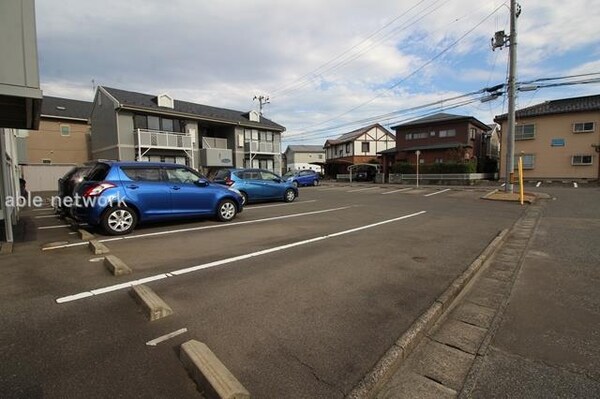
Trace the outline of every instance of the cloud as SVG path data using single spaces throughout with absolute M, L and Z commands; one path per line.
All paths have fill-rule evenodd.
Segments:
M 425 0 L 408 4 L 390 0 L 371 1 L 363 0 L 307 0 L 299 2 L 267 0 L 233 0 L 213 2 L 190 0 L 161 1 L 157 0 L 65 0 L 58 3 L 51 0 L 36 0 L 36 10 L 39 54 L 42 86 L 46 94 L 91 100 L 91 83 L 148 93 L 167 92 L 179 99 L 246 111 L 258 105 L 251 100 L 255 94 L 272 95 L 272 101 L 266 108 L 267 116 L 287 127 L 290 132 L 313 126 L 322 127 L 381 114 L 449 95 L 475 90 L 504 79 L 507 51 L 491 53 L 490 38 L 496 30 L 508 30 L 508 11 L 502 0 L 493 0 L 475 4 L 470 0 Z M 557 0 L 532 0 L 525 3 L 519 21 L 519 77 L 530 78 L 576 70 L 580 64 L 597 69 L 597 27 L 600 23 L 600 10 L 584 0 L 573 0 L 567 4 Z M 456 111 L 489 114 L 492 107 L 501 110 L 502 101 Z M 499 11 L 488 17 L 499 6 Z

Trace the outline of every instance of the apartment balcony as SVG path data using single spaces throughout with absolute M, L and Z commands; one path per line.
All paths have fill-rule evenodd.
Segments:
M 250 141 L 252 142 L 246 141 L 244 147 L 245 153 L 256 154 L 261 154 L 272 155 L 280 153 L 278 146 L 273 143 L 275 142 L 259 141 Z
M 233 167 L 233 155 L 232 150 L 227 148 L 227 139 L 222 138 L 202 137 L 202 147 L 200 150 L 200 164 L 204 167 Z
M 152 149 L 160 149 L 175 150 L 192 151 L 193 145 L 193 140 L 192 135 L 188 134 L 167 132 L 142 129 L 136 129 L 137 144 L 136 142 L 138 148 L 144 148 L 146 151 Z

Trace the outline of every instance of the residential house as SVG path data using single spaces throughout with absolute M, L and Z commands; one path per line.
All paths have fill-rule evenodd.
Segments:
M 35 18 L 35 7 L 34 0 L 23 0 L 19 1 L 0 1 L 0 38 L 0 53 L 2 57 L 0 73 L 0 221 L 0 239 L 8 243 L 9 250 L 13 241 L 13 226 L 18 222 L 18 207 L 6 204 L 9 198 L 15 199 L 19 194 L 19 182 L 18 161 L 16 157 L 16 129 L 37 129 L 39 123 L 42 94 L 40 89 Z M 5 252 L 5 246 L 2 245 L 1 251 Z
M 479 164 L 479 169 L 483 169 L 484 162 L 488 145 L 487 141 L 492 137 L 489 133 L 490 127 L 472 116 L 457 115 L 445 113 L 438 113 L 433 115 L 425 117 L 406 123 L 392 127 L 396 134 L 396 144 L 395 151 L 388 151 L 382 152 L 383 160 L 383 172 L 387 173 L 391 165 L 396 162 L 416 163 L 417 151 L 419 151 L 419 163 L 424 164 L 454 162 L 477 159 Z
M 322 172 L 322 168 L 325 164 L 325 149 L 319 145 L 289 145 L 284 153 L 285 166 L 284 167 L 284 172 L 297 170 L 308 169 L 321 173 Z
M 379 124 L 374 124 L 342 135 L 335 139 L 327 140 L 324 146 L 326 157 L 326 173 L 330 176 L 334 177 L 338 174 L 348 174 L 348 166 L 364 163 L 368 163 L 377 160 L 378 152 L 394 148 L 396 144 L 396 139 L 394 135 L 385 128 Z
M 176 100 L 167 94 L 153 95 L 100 86 L 96 92 L 91 115 L 92 137 L 92 158 L 104 158 L 122 160 L 160 161 L 186 164 L 207 173 L 213 168 L 226 167 L 259 167 L 279 173 L 281 169 L 281 134 L 286 128 L 262 116 L 256 111 L 244 112 Z
M 599 178 L 600 168 L 598 158 L 600 147 L 600 95 L 553 100 L 521 109 L 516 111 L 515 144 L 514 151 L 516 168 L 518 155 L 523 157 L 524 179 L 544 179 L 548 180 L 559 179 L 595 180 Z M 500 177 L 505 178 L 506 147 L 506 133 L 502 135 Z M 496 116 L 495 121 L 502 125 L 502 131 L 507 132 L 507 114 Z
M 21 150 L 19 158 L 20 164 L 77 164 L 90 160 L 90 130 L 89 119 L 92 106 L 92 102 L 89 102 L 55 97 L 43 96 L 39 129 L 26 131 L 20 133 Z

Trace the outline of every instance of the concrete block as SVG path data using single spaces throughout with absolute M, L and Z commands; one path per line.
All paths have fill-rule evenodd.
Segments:
M 87 231 L 82 229 L 78 229 L 78 232 L 81 240 L 88 241 L 92 240 L 96 237 L 95 236 Z
M 132 287 L 131 292 L 136 301 L 144 308 L 147 317 L 152 321 L 169 316 L 173 313 L 172 309 L 152 290 L 148 287 L 144 285 L 136 285 Z
M 181 345 L 180 356 L 180 360 L 207 398 L 232 399 L 250 399 L 250 394 L 208 347 L 204 343 L 194 340 L 190 340 Z
M 110 252 L 108 248 L 97 240 L 94 239 L 89 241 L 89 245 L 88 246 L 90 250 L 93 254 L 98 255 L 106 254 Z
M 119 258 L 113 255 L 107 255 L 104 259 L 104 265 L 113 275 L 118 276 L 130 274 L 132 273 L 132 270 Z
M 0 254 L 11 254 L 13 251 L 13 243 L 11 242 L 2 242 L 4 243 L 0 243 Z

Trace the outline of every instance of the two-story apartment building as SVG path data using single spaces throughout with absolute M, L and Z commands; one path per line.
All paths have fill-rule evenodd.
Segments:
M 525 108 L 516 111 L 515 144 L 514 150 L 515 160 L 521 154 L 523 161 L 525 179 L 563 180 L 567 179 L 584 180 L 599 180 L 600 167 L 599 163 L 600 139 L 600 95 L 553 100 Z M 502 134 L 501 165 L 506 165 L 506 134 Z M 507 114 L 496 116 L 495 121 L 502 125 L 502 131 L 507 132 Z M 501 177 L 505 177 L 505 168 L 501 166 Z
M 416 159 L 416 151 L 420 151 L 419 162 L 424 164 L 468 160 L 475 158 L 480 159 L 485 156 L 484 133 L 490 130 L 489 126 L 471 116 L 458 115 L 443 113 L 439 113 L 392 127 L 396 133 L 396 148 L 395 161 L 414 163 Z
M 92 158 L 105 158 L 109 159 L 175 162 L 188 165 L 206 172 L 213 168 L 226 167 L 259 167 L 279 173 L 281 169 L 281 134 L 286 128 L 262 116 L 256 111 L 244 112 L 176 100 L 167 94 L 153 95 L 100 86 L 96 91 L 91 114 L 92 136 Z
M 70 163 L 77 164 L 90 160 L 90 130 L 89 119 L 92 106 L 91 102 L 54 97 L 43 96 L 40 121 L 38 130 L 21 131 L 19 140 L 21 147 L 19 163 L 24 164 L 51 164 Z
M 319 173 L 322 173 L 322 167 L 325 163 L 325 149 L 319 145 L 289 145 L 284 153 L 285 167 L 284 172 L 307 169 L 313 170 Z
M 367 163 L 377 158 L 378 152 L 394 148 L 396 144 L 396 137 L 384 127 L 379 124 L 374 124 L 342 135 L 335 139 L 327 140 L 324 145 L 326 156 L 326 173 L 331 176 L 348 173 L 348 166 L 363 163 Z

